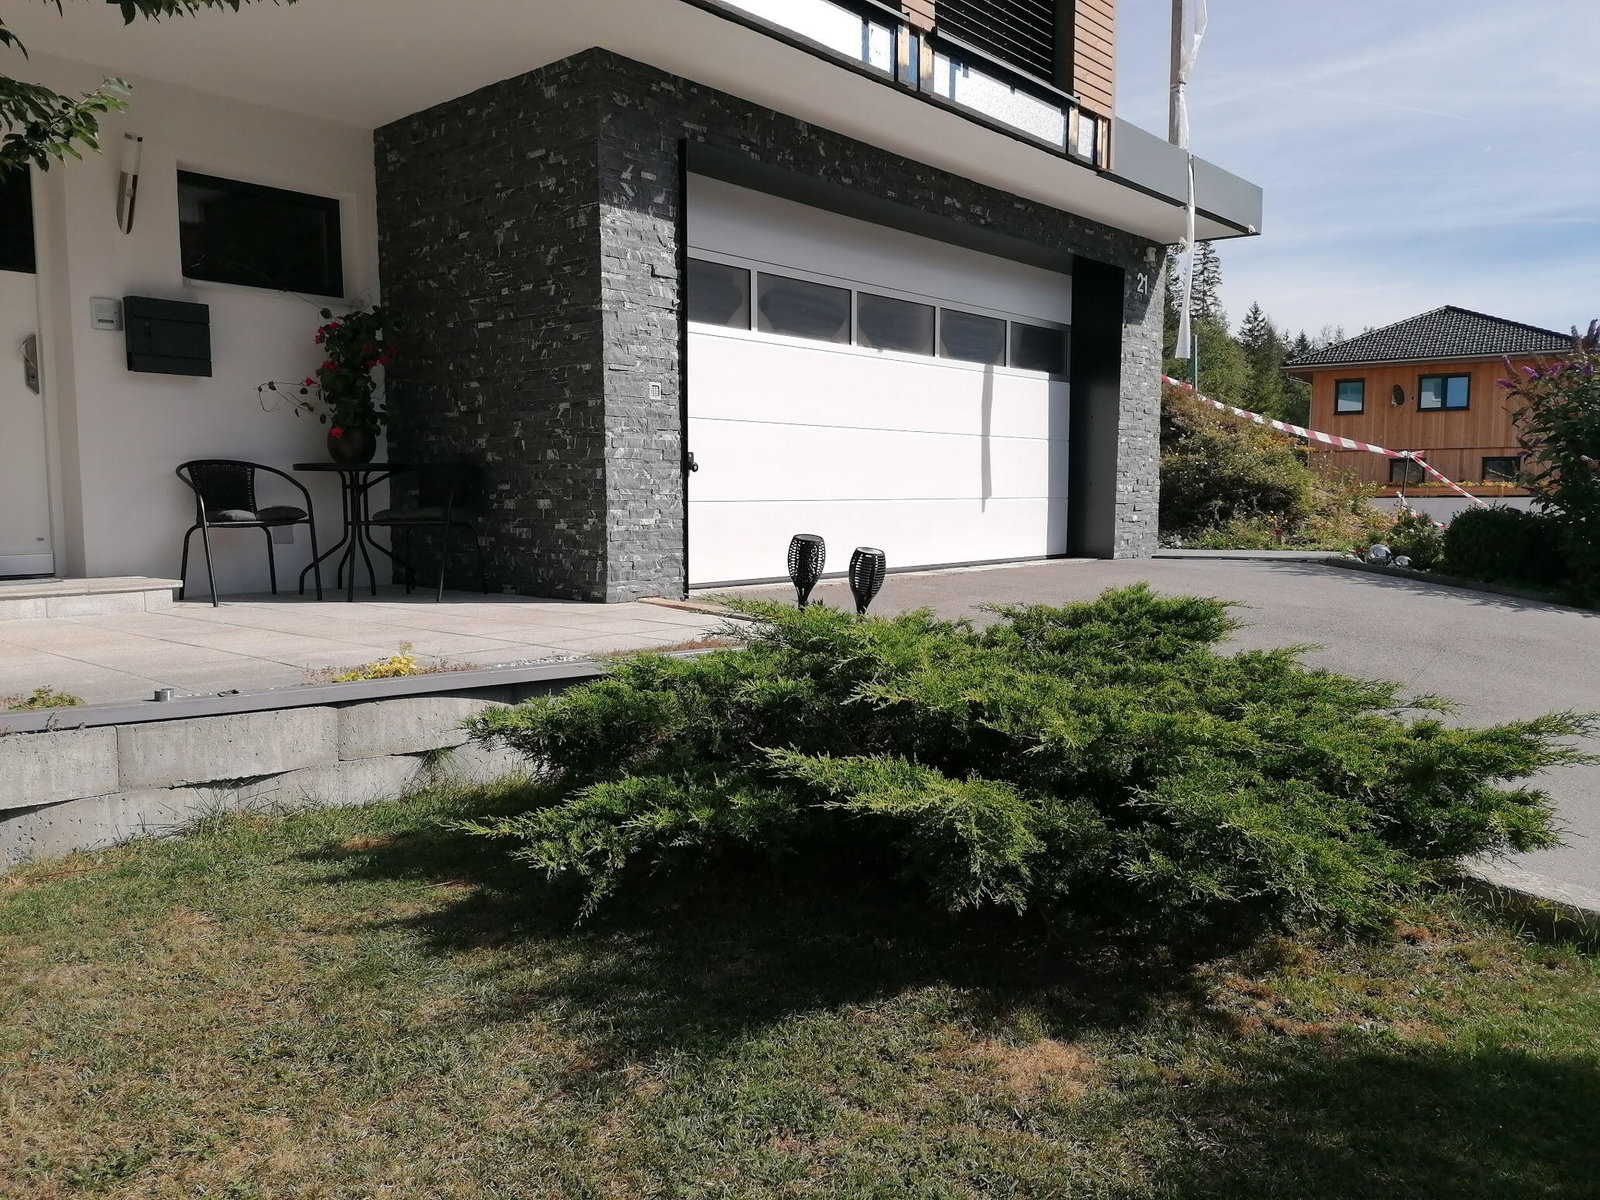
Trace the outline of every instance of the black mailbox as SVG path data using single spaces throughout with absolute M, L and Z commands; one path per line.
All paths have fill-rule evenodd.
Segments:
M 128 370 L 132 371 L 210 377 L 212 372 L 208 305 L 132 296 L 123 299 Z

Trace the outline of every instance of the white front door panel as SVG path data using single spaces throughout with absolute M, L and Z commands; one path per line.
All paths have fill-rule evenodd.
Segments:
M 31 371 L 26 358 L 39 362 L 37 351 L 38 308 L 35 276 L 16 271 L 0 271 L 0 577 L 51 574 L 54 570 L 50 525 L 43 388 L 47 382 L 41 368 Z

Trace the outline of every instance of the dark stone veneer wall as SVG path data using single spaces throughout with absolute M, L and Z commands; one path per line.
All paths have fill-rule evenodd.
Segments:
M 681 425 L 680 248 L 683 144 L 701 143 L 786 171 L 1123 269 L 1121 412 L 1102 413 L 1097 443 L 1116 444 L 1120 467 L 1096 486 L 1100 528 L 1074 540 L 1089 553 L 1142 556 L 1155 549 L 1161 309 L 1158 270 L 1146 265 L 1144 240 L 957 177 L 605 51 L 591 50 L 394 122 L 376 133 L 381 272 L 384 300 L 404 323 L 401 354 L 389 377 L 393 457 L 475 457 L 488 466 L 490 580 L 502 589 L 529 594 L 611 601 L 680 593 L 685 583 Z

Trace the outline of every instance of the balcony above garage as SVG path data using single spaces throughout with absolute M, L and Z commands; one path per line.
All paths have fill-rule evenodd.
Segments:
M 61 82 L 61 59 L 78 65 L 86 87 L 96 82 L 93 71 L 155 81 L 370 129 L 597 46 L 935 167 L 1163 243 L 1175 242 L 1182 233 L 1186 158 L 1175 148 L 1115 118 L 1104 94 L 1063 90 L 970 41 L 875 0 L 489 0 L 454 6 L 430 0 L 300 0 L 292 5 L 251 4 L 238 12 L 206 11 L 193 18 L 123 25 L 116 5 L 31 6 L 6 16 L 34 55 L 18 72 Z M 1255 234 L 1261 223 L 1261 192 L 1254 185 L 1202 161 L 1196 169 L 1201 238 Z M 932 9 L 921 0 L 908 11 Z

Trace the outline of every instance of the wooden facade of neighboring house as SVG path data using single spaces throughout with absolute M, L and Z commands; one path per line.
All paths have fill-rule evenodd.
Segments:
M 1570 335 L 1448 306 L 1310 353 L 1287 364 L 1288 373 L 1311 383 L 1310 428 L 1399 451 L 1419 451 L 1437 471 L 1482 497 L 1527 495 L 1519 483 L 1524 454 L 1513 419 L 1516 405 L 1501 385 L 1508 359 L 1515 367 L 1571 349 Z M 1432 491 L 1432 481 L 1416 465 L 1360 451 L 1334 450 L 1312 442 L 1312 463 L 1357 475 L 1389 495 Z

